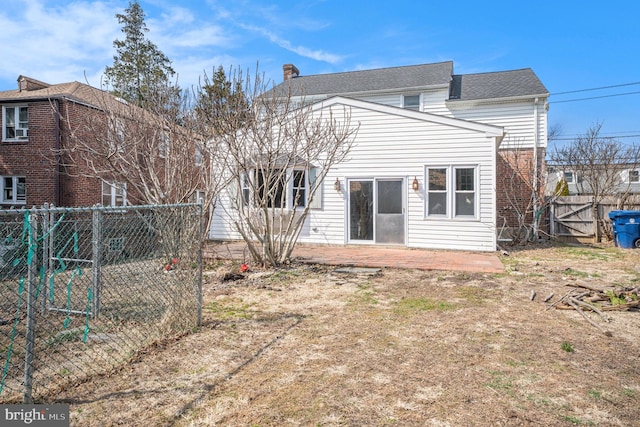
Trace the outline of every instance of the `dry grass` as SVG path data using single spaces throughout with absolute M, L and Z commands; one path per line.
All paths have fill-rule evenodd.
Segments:
M 386 269 L 376 276 L 337 274 L 330 267 L 298 265 L 278 272 L 252 272 L 244 280 L 223 283 L 218 279 L 233 266 L 221 265 L 206 274 L 204 325 L 199 332 L 154 348 L 114 375 L 97 378 L 62 393 L 59 400 L 71 402 L 72 425 L 282 426 L 315 425 L 419 426 L 574 425 L 619 426 L 638 425 L 637 409 L 640 404 L 640 312 L 611 312 L 606 328 L 613 333 L 608 338 L 574 312 L 549 309 L 542 299 L 553 291 L 553 301 L 569 290 L 565 283 L 579 279 L 596 286 L 629 285 L 640 281 L 640 272 L 636 270 L 640 251 L 599 248 L 554 247 L 519 251 L 503 259 L 508 273 L 495 275 L 435 271 L 431 272 Z M 539 296 L 532 302 L 529 297 L 533 289 Z

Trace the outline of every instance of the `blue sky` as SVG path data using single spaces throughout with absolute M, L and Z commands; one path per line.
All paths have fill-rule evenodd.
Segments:
M 452 60 L 457 74 L 532 68 L 552 95 L 549 116 L 550 126 L 559 126 L 565 139 L 584 133 L 593 123 L 602 122 L 604 136 L 618 136 L 625 142 L 640 142 L 640 92 L 640 73 L 640 1 L 554 1 L 540 0 L 533 2 L 495 1 L 484 2 L 459 0 L 454 2 L 402 0 L 389 1 L 363 0 L 268 1 L 246 0 L 140 0 L 150 31 L 147 35 L 172 61 L 182 88 L 197 85 L 199 77 L 220 65 L 227 69 L 231 66 L 254 71 L 257 64 L 266 77 L 277 84 L 282 80 L 282 64 L 294 63 L 304 75 L 437 62 Z M 129 0 L 13 0 L 0 7 L 0 90 L 15 89 L 17 76 L 23 74 L 52 84 L 77 80 L 99 86 L 104 67 L 113 63 L 113 40 L 124 38 L 114 14 L 124 12 Z M 564 94 L 559 93 L 618 85 L 622 86 Z M 597 99 L 563 102 L 583 98 Z

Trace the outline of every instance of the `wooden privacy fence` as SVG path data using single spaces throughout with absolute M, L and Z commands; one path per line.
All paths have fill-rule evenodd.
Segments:
M 570 241 L 574 240 L 581 241 L 593 240 L 596 236 L 594 222 L 593 196 L 562 196 L 550 201 L 548 209 L 549 229 L 550 235 L 564 241 Z M 618 197 L 607 197 L 598 204 L 598 211 L 600 231 L 599 235 L 611 239 L 611 223 L 608 215 L 611 211 L 620 209 L 629 210 L 640 210 L 640 195 L 633 195 L 623 200 Z

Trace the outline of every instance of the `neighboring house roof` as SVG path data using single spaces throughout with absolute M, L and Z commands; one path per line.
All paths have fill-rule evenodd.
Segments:
M 526 96 L 549 96 L 548 90 L 544 86 L 536 75 L 530 68 L 517 70 L 474 74 L 458 75 L 453 76 L 450 92 L 450 100 L 458 100 L 462 101 L 471 100 L 481 100 L 499 98 L 506 98 Z
M 359 93 L 393 91 L 403 90 L 407 91 L 450 86 L 450 100 L 460 101 L 471 100 L 481 100 L 527 96 L 548 96 L 548 91 L 530 68 L 506 71 L 472 74 L 453 75 L 453 61 L 436 63 L 346 72 L 305 76 L 295 74 L 273 88 L 278 93 L 285 94 L 290 89 L 292 94 L 305 96 L 324 95 L 330 96 L 339 94 L 344 95 Z
M 366 70 L 295 77 L 285 81 L 275 87 L 276 91 L 287 91 L 290 87 L 293 94 L 309 96 L 314 95 L 323 95 L 342 94 L 412 88 L 416 89 L 437 86 L 447 86 L 451 81 L 453 69 L 453 61 L 439 63 Z
M 51 85 L 34 79 L 29 77 L 21 76 L 18 78 L 19 88 L 15 90 L 0 91 L 0 101 L 24 102 L 40 100 L 55 99 L 65 98 L 73 101 L 88 104 L 98 108 L 106 102 L 117 102 L 117 98 L 107 92 L 76 81 Z

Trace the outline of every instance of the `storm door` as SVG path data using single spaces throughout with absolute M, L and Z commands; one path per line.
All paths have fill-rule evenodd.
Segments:
M 375 239 L 376 243 L 392 244 L 405 244 L 405 212 L 403 198 L 403 179 L 381 179 L 376 181 L 377 190 L 376 205 L 375 230 Z
M 405 232 L 404 179 L 389 179 L 349 180 L 349 241 L 366 241 L 385 244 L 405 244 Z

